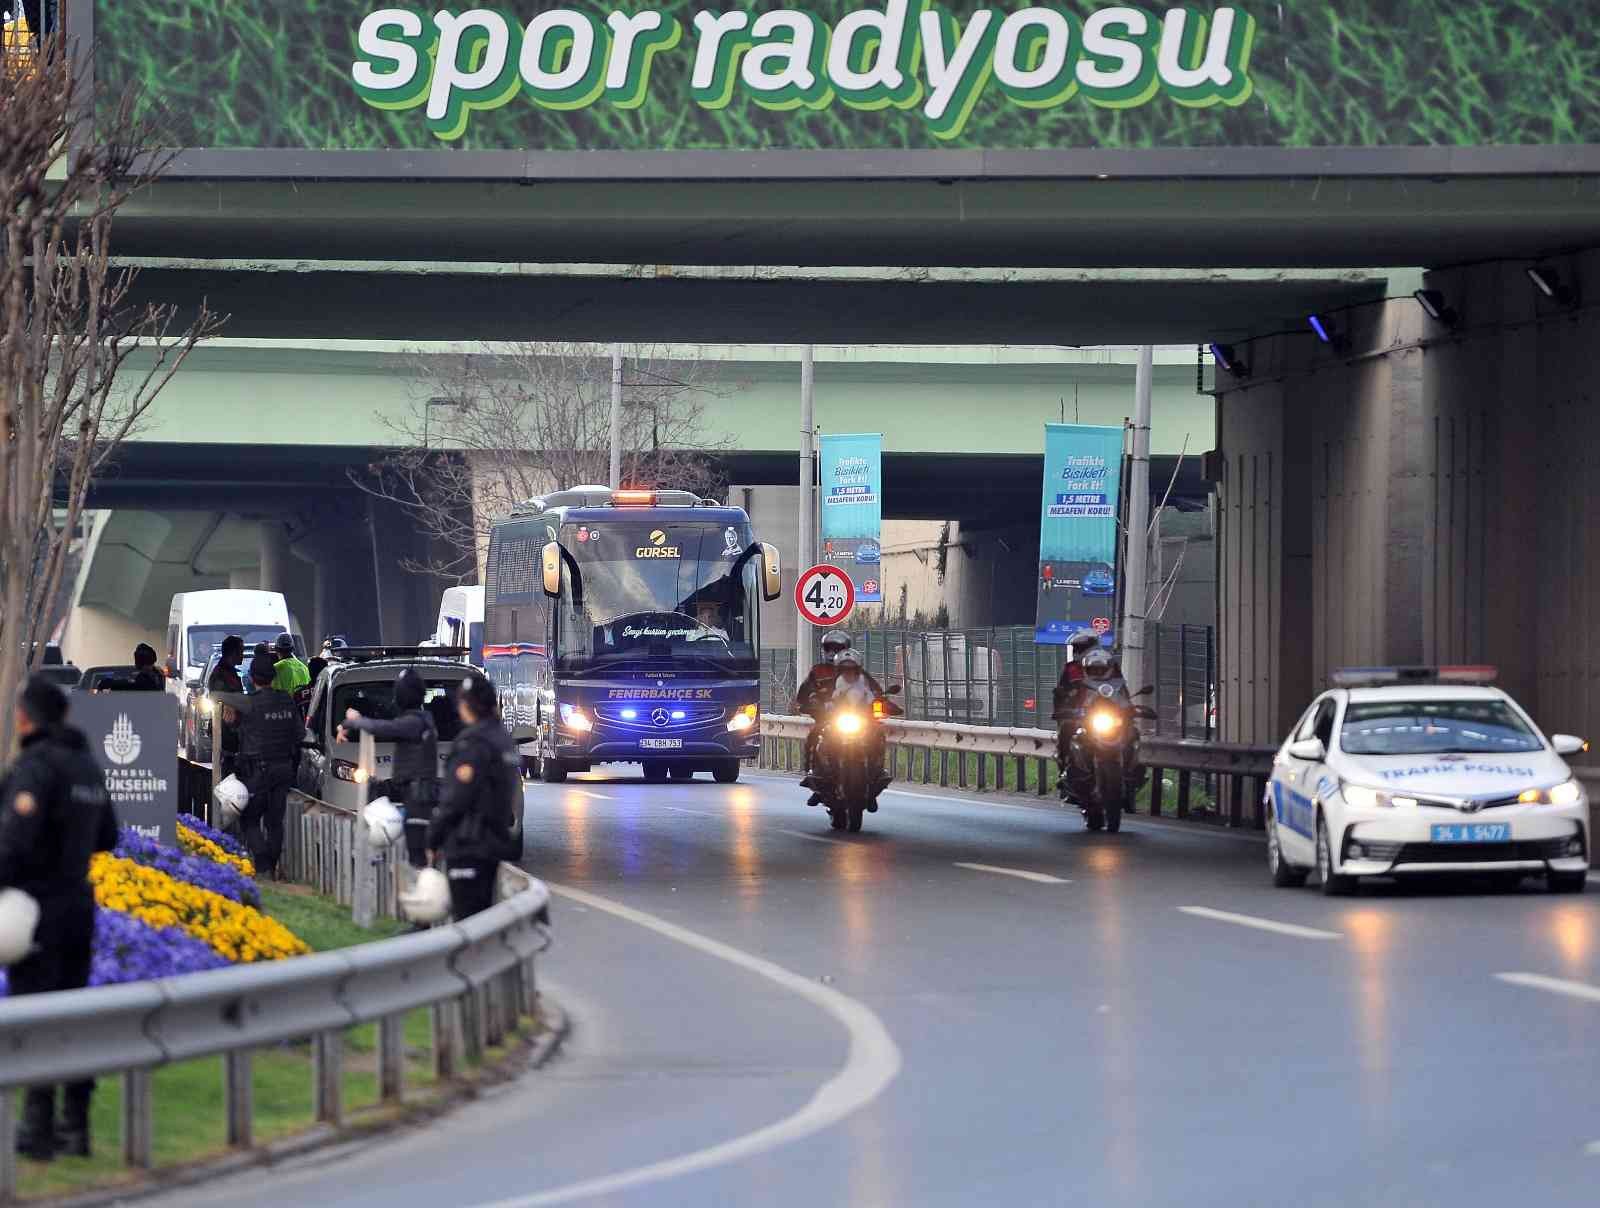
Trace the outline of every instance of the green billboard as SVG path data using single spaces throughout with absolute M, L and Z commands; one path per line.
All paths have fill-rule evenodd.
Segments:
M 1065 3 L 981 6 L 970 2 L 814 0 L 807 8 L 640 0 L 558 6 L 527 0 L 484 6 L 330 0 L 78 0 L 93 4 L 95 72 L 107 96 L 141 85 L 169 145 L 198 148 L 742 151 L 799 150 L 1392 147 L 1600 144 L 1600 0 L 1290 0 L 1172 6 Z

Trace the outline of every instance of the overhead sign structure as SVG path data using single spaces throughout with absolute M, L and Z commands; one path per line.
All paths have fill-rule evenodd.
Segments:
M 1040 558 L 1037 582 L 1036 643 L 1065 644 L 1072 634 L 1088 627 L 1103 634 L 1111 629 L 1109 619 L 1117 589 L 1116 576 L 1123 428 L 1047 423 L 1041 510 Z
M 795 603 L 802 619 L 814 625 L 829 626 L 841 623 L 850 615 L 855 604 L 855 591 L 850 577 L 838 567 L 827 564 L 819 564 L 811 567 L 800 575 L 795 588 Z
M 73 692 L 68 722 L 85 733 L 90 751 L 105 774 L 106 785 L 120 823 L 157 842 L 175 847 L 179 787 L 176 742 L 178 727 L 177 697 L 165 692 L 122 691 L 105 693 Z
M 822 435 L 820 442 L 820 533 L 824 560 L 838 566 L 850 577 L 857 603 L 882 602 L 879 566 L 881 555 L 881 434 L 850 435 Z
M 1011 150 L 1234 148 L 1486 147 L 1600 143 L 1600 110 L 1586 72 L 1559 66 L 1592 62 L 1600 50 L 1600 0 L 1529 6 L 1524 0 L 1480 0 L 1472 6 L 1393 0 L 1197 3 L 992 6 L 972 0 L 819 0 L 808 6 L 595 0 L 569 6 L 522 0 L 490 6 L 363 0 L 84 0 L 91 32 L 97 95 L 113 105 L 129 88 L 148 97 L 165 141 L 187 148 L 399 151 L 426 148 L 587 153 L 598 151 L 866 151 L 940 148 Z

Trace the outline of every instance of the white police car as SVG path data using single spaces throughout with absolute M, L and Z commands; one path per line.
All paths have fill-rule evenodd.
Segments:
M 1277 886 L 1300 886 L 1314 867 L 1325 894 L 1349 893 L 1359 877 L 1481 871 L 1511 880 L 1540 873 L 1554 892 L 1581 892 L 1590 862 L 1588 797 L 1562 758 L 1586 750 L 1584 740 L 1563 734 L 1547 739 L 1508 694 L 1491 686 L 1493 667 L 1356 669 L 1335 674 L 1335 687 L 1314 701 L 1276 755 L 1266 798 L 1269 868 Z

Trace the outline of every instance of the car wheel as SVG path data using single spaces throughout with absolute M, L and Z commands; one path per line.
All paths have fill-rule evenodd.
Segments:
M 1347 896 L 1355 890 L 1356 877 L 1334 873 L 1330 846 L 1326 826 L 1322 816 L 1319 812 L 1316 825 L 1316 845 L 1317 867 L 1320 885 L 1324 896 Z
M 1580 870 L 1573 872 L 1561 872 L 1549 870 L 1546 877 L 1547 890 L 1552 893 L 1580 893 L 1585 890 L 1588 870 Z
M 656 784 L 665 783 L 668 778 L 668 767 L 660 761 L 646 761 L 643 765 L 643 777 L 646 782 Z
M 544 757 L 539 761 L 539 770 L 541 782 L 548 784 L 556 784 L 563 783 L 567 776 L 567 770 L 556 758 Z
M 1288 863 L 1283 855 L 1278 826 L 1275 819 L 1269 812 L 1267 827 L 1267 854 L 1269 871 L 1274 885 L 1283 888 L 1301 887 L 1306 882 L 1309 870 L 1297 867 Z
M 726 784 L 736 783 L 740 777 L 741 766 L 738 760 L 726 760 L 718 763 L 713 769 L 715 783 Z

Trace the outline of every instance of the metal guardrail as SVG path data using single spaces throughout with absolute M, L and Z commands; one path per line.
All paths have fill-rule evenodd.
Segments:
M 314 1119 L 334 1126 L 343 1122 L 343 1041 L 346 1028 L 377 1021 L 379 1101 L 398 1102 L 404 1094 L 404 1013 L 431 1006 L 433 1071 L 441 1080 L 454 1077 L 515 1028 L 519 1018 L 536 1008 L 534 957 L 548 946 L 548 889 L 518 867 L 504 863 L 500 870 L 500 902 L 489 910 L 460 922 L 344 950 L 153 981 L 0 1000 L 0 1205 L 16 1197 L 16 1089 L 32 1084 L 61 1082 L 122 1073 L 122 1155 L 126 1165 L 147 1170 L 152 1165 L 152 1072 L 163 1064 L 223 1054 L 228 1145 L 244 1150 L 253 1146 L 252 1050 L 290 1040 L 311 1038 Z M 336 895 L 354 893 L 358 819 L 353 812 L 296 794 L 286 824 L 285 850 L 280 865 L 291 878 Z M 395 911 L 402 861 L 397 855 L 380 878 L 379 909 Z
M 1046 796 L 1056 791 L 1056 731 L 894 719 L 883 722 L 887 737 L 885 767 L 898 778 L 918 783 L 982 791 L 1007 789 Z M 1264 789 L 1276 748 L 1214 743 L 1151 736 L 1141 739 L 1142 762 L 1151 769 L 1148 809 L 1151 815 L 1164 815 L 1168 799 L 1165 773 L 1176 772 L 1174 805 L 1177 818 L 1217 821 L 1236 827 L 1265 828 Z M 766 715 L 762 717 L 762 767 L 795 772 L 801 767 L 804 741 L 812 723 L 806 716 Z

